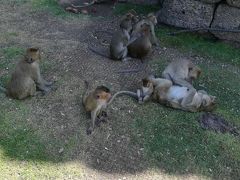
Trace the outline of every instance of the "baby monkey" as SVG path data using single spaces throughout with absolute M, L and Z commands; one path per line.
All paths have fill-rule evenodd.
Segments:
M 21 100 L 27 98 L 28 96 L 32 96 L 36 95 L 36 90 L 38 89 L 44 93 L 45 94 L 47 93 L 52 89 L 50 88 L 53 83 L 54 82 L 49 82 L 43 79 L 41 75 L 40 70 L 39 63 L 41 58 L 39 49 L 37 48 L 28 48 L 25 54 L 23 59 L 19 61 L 11 77 L 11 79 L 6 89 L 2 88 L 1 89 L 5 91 L 7 95 L 13 98 Z

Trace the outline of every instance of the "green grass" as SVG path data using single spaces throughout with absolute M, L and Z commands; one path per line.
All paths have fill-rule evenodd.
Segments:
M 188 33 L 179 34 L 174 36 L 167 35 L 167 33 L 171 32 L 176 31 L 176 29 L 165 27 L 160 27 L 162 28 L 157 28 L 156 33 L 160 40 L 160 46 L 170 47 L 174 47 L 184 52 L 188 52 L 191 51 L 196 54 L 215 59 L 223 63 L 231 63 L 229 64 L 240 66 L 240 53 L 239 49 L 235 48 L 232 47 L 232 46 L 222 42 L 218 41 L 214 41 L 210 39 L 205 38 L 200 35 Z
M 18 101 L 5 101 L 1 104 L 0 115 L 1 122 L 0 127 L 0 145 L 4 150 L 4 157 L 7 158 L 7 157 L 22 160 L 29 159 L 42 161 L 48 159 L 48 158 L 45 152 L 45 146 L 41 143 L 36 135 L 35 135 L 33 129 L 29 128 L 26 122 L 28 118 L 26 118 L 29 113 L 29 111 L 23 103 Z
M 24 49 L 19 47 L 13 46 L 12 47 L 2 48 L 0 51 L 0 56 L 4 57 L 3 58 L 3 61 L 0 61 L 0 69 L 8 69 L 10 73 L 14 68 L 16 63 L 23 54 L 24 53 Z M 0 77 L 0 84 L 6 85 L 6 82 L 10 79 L 9 74 L 5 74 L 5 75 Z
M 81 14 L 76 14 L 65 11 L 59 4 L 58 6 L 57 0 L 30 0 L 34 9 L 37 11 L 46 11 L 50 13 L 55 16 L 63 18 L 80 18 L 84 19 L 89 18 L 89 16 Z
M 201 113 L 189 113 L 165 107 L 158 104 L 150 102 L 144 105 L 138 105 L 138 109 L 133 116 L 134 120 L 129 123 L 134 130 L 131 138 L 133 145 L 137 144 L 144 148 L 145 157 L 149 162 L 150 168 L 162 170 L 172 175 L 187 175 L 192 174 L 210 177 L 216 179 L 239 179 L 240 173 L 240 139 L 229 134 L 219 134 L 201 129 L 197 121 L 198 118 Z M 44 139 L 44 127 L 39 120 L 40 125 L 31 125 L 32 121 L 28 121 L 32 112 L 28 107 L 28 101 L 20 101 L 10 100 L 0 93 L 0 166 L 1 178 L 10 179 L 13 177 L 20 177 L 24 179 L 66 179 L 68 178 L 83 179 L 80 167 L 79 162 L 63 163 L 64 159 L 68 160 L 78 141 L 88 143 L 88 140 L 83 140 L 78 136 L 70 134 L 71 138 L 65 146 L 63 158 L 57 153 L 61 143 L 53 137 L 51 133 L 48 134 L 49 139 Z M 240 126 L 240 96 L 239 92 L 240 86 L 240 78 L 239 74 L 234 72 L 233 67 L 239 71 L 240 57 L 239 51 L 224 43 L 214 42 L 197 35 L 187 34 L 183 34 L 176 36 L 169 36 L 165 34 L 173 30 L 169 28 L 162 28 L 157 30 L 161 46 L 177 48 L 181 51 L 186 52 L 190 51 L 201 56 L 206 57 L 206 61 L 199 64 L 203 71 L 201 78 L 195 83 L 196 89 L 205 89 L 211 94 L 217 96 L 218 106 L 215 112 L 223 117 L 228 121 Z M 0 54 L 3 59 L 0 63 L 0 69 L 13 69 L 15 61 L 22 55 L 24 49 L 14 46 L 1 49 Z M 39 1 L 33 0 L 36 6 L 51 11 L 58 16 L 65 16 L 65 13 L 56 5 L 56 1 L 41 0 Z M 163 57 L 152 62 L 153 67 L 160 73 L 156 75 L 160 75 L 165 66 L 168 59 Z M 116 6 L 118 13 L 124 13 L 133 7 L 120 4 Z M 153 10 L 152 8 L 141 10 L 136 11 L 145 14 Z M 0 78 L 0 82 L 6 82 L 10 75 L 5 76 Z M 48 69 L 49 65 L 46 61 L 46 64 L 42 66 L 44 70 Z M 227 67 L 222 67 L 222 63 L 227 64 Z M 211 63 L 207 64 L 208 59 L 211 59 Z M 121 12 L 118 8 L 122 8 Z

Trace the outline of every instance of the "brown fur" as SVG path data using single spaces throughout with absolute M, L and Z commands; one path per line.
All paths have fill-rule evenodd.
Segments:
M 148 80 L 149 83 L 152 83 L 153 88 L 149 88 L 148 92 L 152 92 L 152 99 L 160 103 L 174 108 L 192 112 L 205 111 L 211 111 L 215 108 L 216 100 L 215 102 L 215 97 L 207 94 L 206 92 L 201 90 L 197 91 L 194 89 L 189 89 L 186 87 L 174 86 L 170 80 L 159 78 L 150 77 L 146 79 L 144 79 L 144 81 Z
M 8 95 L 13 98 L 18 99 L 24 99 L 29 96 L 34 96 L 37 88 L 45 92 L 51 91 L 50 90 L 49 86 L 53 84 L 50 82 L 45 81 L 41 76 L 40 71 L 39 62 L 41 58 L 39 49 L 35 48 L 29 48 L 29 50 L 28 48 L 24 57 L 17 65 L 14 72 L 13 73 L 10 81 L 7 88 L 7 95 Z
M 137 37 L 137 39 L 131 43 L 128 47 L 129 54 L 131 57 L 138 58 L 142 59 L 147 56 L 152 49 L 152 45 L 150 39 L 149 39 L 151 32 L 150 26 L 148 24 L 144 24 L 142 25 L 141 26 L 140 37 Z
M 145 18 L 144 18 L 136 23 L 135 24 L 133 28 L 132 35 L 133 36 L 134 36 L 140 32 L 141 30 L 141 25 L 146 24 L 148 24 L 150 27 L 151 33 L 149 37 L 150 41 L 152 44 L 153 45 L 159 46 L 157 45 L 159 45 L 158 40 L 155 34 L 155 30 L 154 26 L 157 24 L 157 20 L 156 16 L 152 13 L 149 13 L 147 17 Z
M 87 82 L 85 82 L 87 86 L 87 88 L 82 101 L 85 109 L 91 116 L 92 126 L 87 130 L 87 134 L 91 134 L 93 131 L 95 127 L 96 120 L 97 118 L 107 106 L 109 99 L 110 101 L 111 95 L 110 91 L 107 87 L 103 86 L 99 86 L 94 90 L 90 92 L 87 92 L 89 87 Z
M 167 67 L 166 67 L 162 74 L 163 77 L 167 79 L 172 81 L 174 85 L 185 86 L 183 87 L 193 88 L 192 83 L 195 80 L 199 77 L 201 73 L 201 69 L 197 66 L 193 64 L 190 60 L 182 59 L 171 62 Z

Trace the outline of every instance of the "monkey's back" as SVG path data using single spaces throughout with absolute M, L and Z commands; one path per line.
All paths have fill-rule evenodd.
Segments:
M 12 74 L 11 79 L 7 87 L 7 94 L 12 97 L 16 99 L 23 99 L 27 97 L 28 96 L 34 95 L 34 94 L 36 91 L 36 85 L 34 81 L 30 75 L 31 74 L 30 70 L 31 71 L 29 67 L 27 66 L 21 65 L 25 62 L 21 61 L 20 61 L 17 66 L 15 70 Z
M 150 51 L 152 47 L 152 45 L 148 37 L 143 37 L 139 38 L 132 43 L 128 46 L 128 50 L 131 57 L 138 58 L 142 58 L 146 56 L 147 56 Z
M 123 52 L 123 50 L 126 46 L 130 37 L 129 36 L 129 35 L 125 33 L 127 32 L 123 32 L 124 31 L 120 30 L 116 32 L 113 36 L 110 43 L 110 55 L 112 59 L 116 59 L 117 60 L 121 59 Z

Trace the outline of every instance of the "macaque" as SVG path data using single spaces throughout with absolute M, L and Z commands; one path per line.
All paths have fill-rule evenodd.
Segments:
M 24 57 L 17 65 L 11 77 L 11 79 L 5 91 L 7 95 L 13 98 L 21 100 L 27 98 L 28 96 L 32 96 L 36 95 L 36 91 L 37 89 L 44 92 L 44 94 L 48 93 L 51 89 L 51 84 L 52 86 L 53 82 L 49 82 L 43 79 L 40 72 L 39 62 L 41 58 L 39 49 L 35 48 L 28 48 Z
M 128 60 L 127 54 L 128 56 L 128 51 L 127 46 L 137 38 L 135 37 L 130 39 L 130 37 L 129 33 L 131 32 L 132 28 L 132 19 L 134 16 L 133 14 L 129 13 L 128 13 L 122 17 L 121 20 L 120 25 L 120 29 L 116 32 L 113 35 L 110 44 L 110 56 L 104 54 L 91 47 L 89 47 L 90 50 L 97 54 L 106 58 L 112 59 L 115 60 L 120 60 L 124 61 Z
M 92 126 L 86 130 L 88 135 L 92 133 L 94 130 L 96 122 L 104 116 L 106 117 L 107 115 L 105 111 L 106 107 L 112 103 L 116 96 L 123 94 L 129 95 L 137 99 L 137 94 L 133 92 L 129 91 L 120 91 L 116 93 L 112 96 L 110 91 L 107 87 L 103 86 L 99 86 L 94 90 L 90 92 L 88 92 L 89 87 L 88 82 L 85 81 L 86 86 L 87 88 L 82 100 L 85 110 L 90 113 L 91 116 Z
M 140 32 L 141 32 L 141 26 L 146 23 L 147 24 L 150 26 L 151 34 L 149 38 L 152 44 L 152 45 L 157 46 L 159 45 L 158 40 L 155 34 L 155 30 L 154 26 L 157 25 L 157 20 L 156 16 L 152 13 L 149 13 L 146 18 L 144 18 L 136 23 L 133 27 L 133 30 L 131 35 L 134 36 Z
M 150 53 L 152 49 L 152 45 L 150 40 L 151 30 L 150 25 L 149 25 L 145 23 L 141 25 L 141 31 L 139 33 L 139 37 L 137 37 L 137 39 L 131 43 L 130 43 L 128 47 L 129 55 L 134 58 L 140 58 L 141 60 L 145 57 Z
M 152 96 L 151 98 L 156 101 L 162 104 L 169 106 L 173 108 L 180 109 L 186 111 L 192 112 L 205 111 L 211 111 L 215 108 L 216 102 L 216 97 L 214 96 L 208 95 L 205 91 L 201 90 L 197 91 L 194 88 L 190 89 L 186 87 L 181 86 L 173 85 L 171 81 L 167 79 L 166 79 L 150 77 L 145 79 L 144 78 L 145 83 L 145 85 L 148 80 L 148 83 L 152 83 L 153 89 Z M 146 92 L 148 87 L 146 86 Z M 150 92 L 152 91 L 150 87 Z M 145 101 L 147 100 L 146 98 Z
M 87 89 L 83 97 L 83 100 L 82 100 L 85 110 L 90 113 L 91 116 L 92 126 L 87 129 L 87 134 L 91 134 L 93 131 L 94 130 L 97 116 L 101 115 L 102 111 L 105 109 L 106 109 L 108 101 L 110 100 L 111 96 L 110 90 L 107 87 L 103 86 L 98 86 L 94 91 L 88 92 L 87 92 L 89 87 L 87 82 L 85 82 Z
M 189 60 L 183 59 L 179 59 L 181 60 L 177 60 L 170 63 L 163 72 L 162 74 L 163 78 L 165 78 L 172 81 L 174 85 L 184 86 L 185 87 L 189 88 L 193 88 L 193 84 L 192 86 L 193 81 L 197 79 L 200 75 L 201 73 L 201 69 L 197 66 L 193 64 L 194 63 Z
M 129 33 L 131 32 L 132 28 L 132 18 L 135 16 L 130 13 L 128 13 L 124 19 L 123 18 L 120 24 L 120 30 L 116 32 L 113 36 L 111 40 L 110 47 L 110 53 L 111 59 L 118 60 L 126 61 L 127 60 L 128 50 L 128 45 L 132 43 L 135 39 L 136 41 L 136 37 L 134 37 L 130 39 L 130 37 Z

